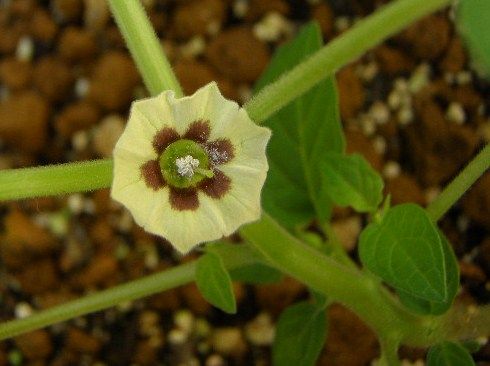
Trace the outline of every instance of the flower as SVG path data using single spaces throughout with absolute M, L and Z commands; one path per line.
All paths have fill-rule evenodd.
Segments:
M 114 174 L 111 196 L 130 210 L 136 222 L 148 232 L 165 237 L 179 252 L 186 253 L 199 243 L 215 240 L 233 233 L 240 225 L 259 219 L 261 210 L 260 194 L 268 168 L 265 149 L 271 134 L 269 129 L 255 125 L 248 116 L 245 110 L 222 96 L 214 82 L 196 91 L 194 95 L 177 99 L 172 91 L 166 91 L 155 97 L 133 102 L 127 126 L 114 148 Z

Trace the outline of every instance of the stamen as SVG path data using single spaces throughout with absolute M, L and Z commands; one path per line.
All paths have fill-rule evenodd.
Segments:
M 209 169 L 196 168 L 195 171 L 196 172 L 208 178 L 212 178 L 214 175 L 213 171 Z
M 179 158 L 176 159 L 175 163 L 177 167 L 177 173 L 183 177 L 192 178 L 194 174 L 194 170 L 198 167 L 200 163 L 198 159 L 196 159 L 190 155 L 187 155 L 187 156 Z

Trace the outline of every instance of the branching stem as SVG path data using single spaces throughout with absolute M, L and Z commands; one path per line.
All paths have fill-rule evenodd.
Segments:
M 406 311 L 375 281 L 365 276 L 352 266 L 346 266 L 304 245 L 279 226 L 274 220 L 264 213 L 263 219 L 242 229 L 241 233 L 271 265 L 295 277 L 353 310 L 384 339 L 397 330 L 397 340 L 413 345 L 430 345 L 443 331 L 437 324 L 443 324 L 443 318 L 438 319 L 416 316 Z M 396 0 L 378 11 L 335 40 L 261 92 L 245 106 L 252 118 L 258 122 L 264 121 L 275 112 L 319 82 L 358 57 L 372 47 L 421 17 L 448 4 L 452 0 Z M 121 302 L 132 300 L 179 286 L 194 280 L 195 263 L 189 263 L 43 311 L 28 318 L 6 322 L 0 326 L 0 340 L 35 329 L 113 306 Z M 54 166 L 0 171 L 0 200 L 16 199 L 93 190 L 110 186 L 112 178 L 112 160 L 100 160 L 82 163 L 65 164 Z M 153 95 L 167 89 L 175 90 L 177 96 L 182 96 L 181 88 L 138 1 L 109 0 L 113 13 L 148 88 Z M 433 221 L 437 221 L 488 167 L 490 160 L 490 149 L 488 145 L 440 195 L 427 209 Z M 228 254 L 225 250 L 224 260 L 228 270 L 260 261 L 249 248 L 233 246 Z M 395 359 L 391 345 L 388 349 L 387 359 Z

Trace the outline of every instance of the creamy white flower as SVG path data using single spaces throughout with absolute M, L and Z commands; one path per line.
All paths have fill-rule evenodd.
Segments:
M 224 98 L 214 81 L 200 89 L 192 96 L 175 99 L 173 91 L 166 91 L 155 97 L 133 102 L 127 125 L 114 150 L 114 177 L 111 196 L 130 210 L 136 222 L 150 232 L 165 237 L 179 252 L 186 253 L 199 243 L 215 240 L 231 234 L 244 224 L 259 219 L 261 211 L 260 196 L 268 168 L 265 149 L 271 134 L 269 129 L 255 125 L 244 110 L 235 103 Z

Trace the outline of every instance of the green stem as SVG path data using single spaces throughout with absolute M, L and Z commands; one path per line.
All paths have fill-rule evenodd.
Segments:
M 274 266 L 316 290 L 325 294 L 334 301 L 341 303 L 353 311 L 375 331 L 380 336 L 393 337 L 395 333 L 397 338 L 406 340 L 410 342 L 429 342 L 424 318 L 410 313 L 400 306 L 378 283 L 363 275 L 359 270 L 345 266 L 311 248 L 299 241 L 287 232 L 264 212 L 262 220 L 244 227 L 240 231 L 241 235 L 250 243 Z
M 381 348 L 381 355 L 379 361 L 374 365 L 379 366 L 396 366 L 400 365 L 398 354 L 399 340 L 395 338 L 387 337 L 389 338 L 383 338 L 379 339 L 380 344 Z
M 396 303 L 388 292 L 353 268 L 348 268 L 304 245 L 285 231 L 264 213 L 264 219 L 242 229 L 241 233 L 250 242 L 275 266 L 342 303 L 355 312 L 383 338 L 396 332 L 396 337 L 415 345 L 426 345 L 433 341 L 435 332 L 429 337 L 428 326 L 439 320 L 431 320 L 408 313 Z M 362 22 L 330 44 L 255 97 L 246 107 L 252 118 L 258 121 L 262 121 L 286 104 L 347 63 L 418 18 L 448 3 L 451 0 L 398 0 Z M 5 338 L 92 312 L 104 309 L 122 302 L 136 299 L 194 281 L 195 263 L 189 263 L 40 312 L 28 318 L 8 322 L 0 326 L 0 338 Z M 9 170 L 0 173 L 0 200 L 31 197 L 90 190 L 109 186 L 112 178 L 112 160 L 103 160 L 84 163 L 68 164 L 52 167 Z M 164 55 L 139 2 L 123 0 L 110 0 L 111 8 L 151 94 L 156 94 L 166 89 L 173 89 L 178 96 L 182 96 L 182 91 Z M 253 253 L 233 248 L 233 253 L 224 257 L 226 268 L 231 269 L 256 262 Z M 444 210 L 433 209 L 433 217 L 437 218 Z
M 6 322 L 0 325 L 0 340 L 9 338 L 40 328 L 55 324 L 69 319 L 105 309 L 127 301 L 133 300 L 189 283 L 194 279 L 195 263 L 191 262 L 156 274 L 102 291 L 45 310 L 26 318 Z
M 328 76 L 373 46 L 395 33 L 411 22 L 450 2 L 450 0 L 398 0 L 386 6 L 351 29 L 330 43 L 304 62 L 267 87 L 248 103 L 245 107 L 252 118 L 258 122 L 265 120 L 277 110 L 312 87 L 323 78 Z M 138 1 L 110 0 L 111 9 L 143 76 L 145 83 L 152 94 L 156 94 L 166 89 L 173 89 L 178 96 L 182 95 L 181 89 L 161 48 L 141 5 Z M 105 168 L 96 172 L 106 179 L 96 180 L 86 179 L 87 175 L 83 164 L 52 166 L 48 167 L 0 171 L 0 185 L 4 192 L 0 196 L 0 200 L 16 199 L 98 189 L 110 186 L 112 171 L 111 161 L 105 161 Z M 39 169 L 44 169 L 41 175 L 45 181 L 40 185 L 32 179 L 38 177 Z M 66 182 L 73 181 L 73 185 L 65 184 L 57 184 L 59 180 Z M 6 190 L 2 187 L 5 182 L 9 185 Z M 31 182 L 27 187 L 22 185 Z M 55 174 L 49 179 L 51 172 Z M 101 163 L 91 162 L 96 165 Z M 77 179 L 71 179 L 71 175 Z
M 112 179 L 112 160 L 107 159 L 47 166 L 41 167 L 0 170 L 0 201 L 53 195 L 89 191 L 110 186 Z
M 10 321 L 0 324 L 0 340 L 10 338 L 31 331 L 67 320 L 111 307 L 121 303 L 137 299 L 174 288 L 194 281 L 195 269 L 195 262 L 191 262 L 121 285 L 83 297 L 79 299 L 44 310 L 29 317 Z M 257 256 L 247 246 L 221 246 L 216 249 L 223 260 L 226 267 L 230 270 L 258 262 Z
M 253 121 L 262 122 L 277 111 L 307 91 L 325 78 L 333 74 L 342 67 L 355 60 L 367 51 L 389 37 L 400 31 L 408 25 L 420 18 L 448 4 L 454 0 L 398 0 L 390 3 L 358 23 L 352 28 L 335 39 L 314 54 L 304 62 L 300 64 L 284 75 L 276 82 L 267 86 L 246 104 L 245 108 Z
M 327 293 L 330 298 L 346 305 L 357 313 L 380 334 L 389 334 L 394 329 L 417 329 L 417 318 L 392 305 L 383 293 L 358 271 L 349 269 L 340 265 L 332 259 L 322 255 L 298 241 L 279 226 L 269 216 L 265 215 L 263 219 L 242 229 L 241 234 L 252 243 L 267 260 L 297 278 L 323 293 Z M 195 263 L 193 262 L 125 284 L 61 305 L 42 311 L 28 318 L 10 321 L 0 325 L 0 339 L 7 338 L 52 324 L 113 306 L 123 302 L 133 300 L 185 284 L 194 280 Z M 213 249 L 218 250 L 228 270 L 250 264 L 260 262 L 262 257 L 258 256 L 246 246 L 220 246 Z
M 321 254 L 300 242 L 289 234 L 265 213 L 262 220 L 242 228 L 241 233 L 260 253 L 257 253 L 245 245 L 220 245 L 212 248 L 222 256 L 226 268 L 230 270 L 256 263 L 266 263 L 280 269 L 328 296 L 329 300 L 340 302 L 358 314 L 382 339 L 397 340 L 409 345 L 422 347 L 430 345 L 437 341 L 455 333 L 454 325 L 458 324 L 456 334 L 483 336 L 488 328 L 488 309 L 481 312 L 452 311 L 445 316 L 435 318 L 417 316 L 406 311 L 394 301 L 391 294 L 359 271 L 342 266 L 334 260 Z M 79 316 L 111 307 L 125 301 L 129 301 L 186 284 L 194 280 L 195 261 L 125 284 L 61 305 L 42 311 L 28 318 L 10 321 L 0 325 L 0 339 L 4 339 Z
M 135 61 L 138 68 L 151 95 L 156 95 L 165 90 L 174 90 L 176 97 L 182 97 L 183 93 L 180 85 L 171 68 L 170 64 L 165 56 L 161 45 L 147 17 L 144 9 L 139 0 L 109 0 L 110 7 L 117 24 Z
M 41 167 L 0 170 L 0 201 L 19 199 L 88 191 L 109 187 L 112 180 L 112 160 L 107 159 L 76 163 L 71 163 Z M 439 220 L 449 209 L 490 166 L 490 145 L 486 145 L 482 150 L 457 176 L 427 208 L 428 215 L 434 222 Z
M 490 166 L 490 144 L 487 144 L 476 156 L 456 177 L 426 209 L 429 216 L 436 223 L 450 208 L 475 182 Z

